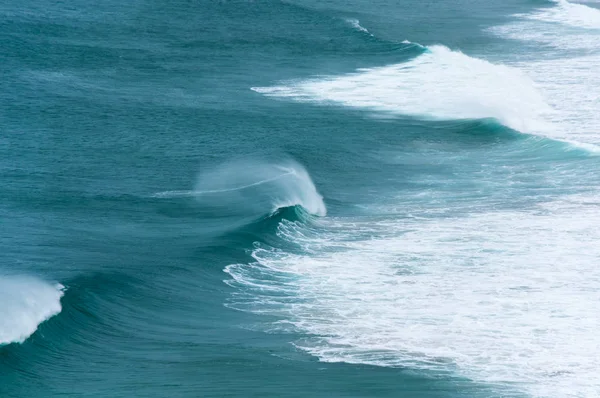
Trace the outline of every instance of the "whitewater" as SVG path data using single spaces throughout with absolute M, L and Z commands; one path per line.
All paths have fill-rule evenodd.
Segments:
M 251 252 L 255 263 L 231 265 L 225 269 L 233 278 L 227 282 L 245 292 L 234 297 L 229 305 L 242 310 L 273 315 L 279 319 L 267 330 L 285 332 L 296 330 L 312 335 L 293 344 L 325 361 L 427 369 L 438 372 L 456 374 L 497 386 L 504 396 L 565 397 L 591 397 L 600 395 L 600 384 L 597 379 L 600 318 L 594 308 L 600 299 L 597 240 L 600 235 L 597 190 L 582 183 L 580 188 L 589 193 L 540 200 L 522 210 L 477 211 L 466 217 L 407 217 L 397 221 L 332 218 L 318 221 L 318 227 L 285 221 L 278 228 L 278 237 L 298 248 L 283 251 L 275 247 L 259 246 Z M 410 116 L 426 120 L 470 120 L 491 118 L 519 132 L 570 143 L 594 154 L 600 141 L 599 96 L 600 79 L 595 67 L 599 57 L 600 10 L 561 0 L 542 10 L 515 16 L 518 21 L 488 29 L 490 33 L 525 42 L 533 40 L 548 44 L 547 59 L 518 60 L 495 57 L 492 63 L 440 45 L 429 46 L 412 60 L 394 65 L 360 69 L 351 74 L 286 81 L 271 87 L 253 87 L 254 91 L 267 96 L 319 105 L 359 108 L 381 114 Z M 556 58 L 557 48 L 566 51 L 587 50 L 567 58 Z
M 22 343 L 37 330 L 39 324 L 60 313 L 62 308 L 60 302 L 64 287 L 59 284 L 52 285 L 34 278 L 28 277 L 0 276 L 0 312 L 0 346 L 12 343 Z

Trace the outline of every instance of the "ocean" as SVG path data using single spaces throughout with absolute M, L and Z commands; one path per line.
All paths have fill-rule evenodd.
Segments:
M 0 397 L 600 397 L 600 2 L 555 0 L 457 1 L 257 0 L 91 1 L 4 0 L 0 10 Z

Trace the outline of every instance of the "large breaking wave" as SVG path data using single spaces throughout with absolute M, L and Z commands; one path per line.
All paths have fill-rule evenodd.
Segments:
M 534 133 L 551 129 L 544 116 L 552 111 L 529 77 L 517 69 L 488 62 L 438 45 L 425 49 L 421 55 L 407 62 L 390 66 L 362 69 L 352 74 L 340 76 L 322 77 L 296 82 L 288 82 L 274 87 L 254 87 L 254 91 L 270 96 L 323 104 L 333 104 L 366 109 L 387 114 L 406 115 L 428 119 L 453 120 L 494 118 L 509 127 L 522 132 Z
M 36 331 L 40 324 L 60 312 L 62 308 L 60 300 L 63 295 L 63 286 L 56 284 L 50 284 L 31 277 L 14 277 L 0 276 L 0 345 L 23 342 Z

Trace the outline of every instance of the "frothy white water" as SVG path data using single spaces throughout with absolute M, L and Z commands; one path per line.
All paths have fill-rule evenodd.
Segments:
M 540 86 L 542 91 L 556 111 L 549 119 L 561 129 L 554 135 L 567 140 L 573 140 L 581 143 L 600 144 L 600 75 L 597 68 L 600 63 L 600 54 L 598 55 L 557 59 L 515 64 L 533 78 Z M 600 42 L 600 32 L 597 38 Z
M 408 367 L 454 373 L 481 382 L 503 385 L 538 397 L 594 397 L 600 392 L 600 379 L 596 376 L 600 365 L 600 314 L 597 308 L 600 301 L 600 247 L 596 244 L 600 231 L 600 203 L 594 198 L 572 197 L 524 211 L 494 212 L 467 217 L 390 221 L 384 224 L 322 220 L 330 224 L 327 232 L 312 231 L 294 223 L 284 222 L 279 231 L 281 237 L 300 246 L 297 253 L 259 247 L 252 253 L 257 263 L 230 265 L 226 270 L 232 277 L 230 284 L 240 289 L 231 304 L 235 308 L 278 316 L 282 320 L 272 325 L 276 329 L 295 329 L 314 337 L 296 342 L 297 346 L 325 361 Z
M 520 60 L 513 62 L 512 66 L 519 68 L 534 80 L 549 103 L 555 111 L 547 118 L 556 128 L 553 136 L 560 139 L 595 145 L 600 144 L 600 118 L 597 113 L 600 108 L 600 75 L 597 67 L 600 63 L 600 11 L 583 5 L 569 3 L 565 1 L 557 1 L 555 7 L 533 12 L 526 15 L 516 15 L 517 21 L 510 24 L 492 28 L 491 31 L 503 37 L 522 40 L 524 44 L 532 40 L 548 44 L 551 48 L 540 47 L 535 54 L 539 54 L 538 60 L 524 62 Z M 565 50 L 575 50 L 576 56 L 566 56 Z M 549 21 L 560 22 L 560 24 L 548 24 Z M 588 29 L 595 26 L 599 29 Z
M 441 46 L 433 46 L 423 54 L 408 62 L 384 67 L 364 69 L 349 75 L 313 79 L 272 87 L 258 87 L 253 90 L 266 95 L 325 104 L 330 103 L 388 113 L 444 120 L 494 118 L 514 129 L 524 132 L 550 131 L 550 125 L 544 122 L 544 116 L 552 111 L 531 80 L 517 69 L 490 63 Z
M 539 43 L 561 50 L 596 50 L 600 49 L 600 41 L 598 37 L 600 33 L 600 10 L 580 4 L 574 4 L 561 0 L 555 2 L 555 6 L 534 11 L 528 14 L 521 14 L 515 15 L 517 21 L 504 25 L 490 28 L 491 32 L 507 38 Z M 560 58 L 565 53 L 556 53 Z
M 0 345 L 23 342 L 37 330 L 39 324 L 59 313 L 62 309 L 60 300 L 63 295 L 63 286 L 58 284 L 54 285 L 33 278 L 0 276 Z
M 286 207 L 299 205 L 311 214 L 321 216 L 326 216 L 326 207 L 322 197 L 317 191 L 308 172 L 299 164 L 293 161 L 269 162 L 257 160 L 247 160 L 227 163 L 213 169 L 202 171 L 198 177 L 195 190 L 183 191 L 168 191 L 155 194 L 154 196 L 166 198 L 191 196 L 196 198 L 199 203 L 208 208 L 226 208 L 228 212 L 237 210 L 246 213 L 253 213 L 262 214 Z
M 524 16 L 527 18 L 543 21 L 563 24 L 578 28 L 596 29 L 600 29 L 600 10 L 581 4 L 572 3 L 566 0 L 554 0 L 556 6 L 538 11 L 534 13 L 526 15 Z

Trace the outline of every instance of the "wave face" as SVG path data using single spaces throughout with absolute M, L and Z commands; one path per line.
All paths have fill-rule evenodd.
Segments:
M 522 132 L 546 131 L 549 127 L 543 120 L 543 116 L 551 110 L 531 80 L 519 70 L 470 57 L 460 52 L 451 50 L 443 46 L 433 46 L 410 62 L 384 67 L 364 69 L 350 75 L 314 79 L 272 87 L 257 87 L 252 90 L 266 95 L 324 104 L 330 103 L 394 114 L 442 120 L 453 120 L 495 118 L 507 126 Z
M 0 277 L 0 322 L 0 345 L 23 342 L 36 331 L 41 323 L 58 314 L 62 309 L 60 300 L 63 295 L 63 285 L 52 285 L 37 279 L 22 277 L 5 277 Z
M 454 373 L 491 384 L 515 386 L 535 397 L 593 396 L 600 386 L 595 374 L 600 365 L 600 359 L 591 347 L 599 347 L 600 336 L 595 332 L 600 325 L 590 313 L 600 298 L 600 272 L 596 264 L 600 251 L 594 241 L 600 232 L 598 205 L 594 198 L 574 196 L 560 201 L 542 204 L 528 212 L 500 211 L 462 218 L 420 219 L 377 223 L 328 220 L 328 231 L 320 231 L 296 223 L 283 221 L 279 229 L 279 236 L 300 250 L 283 250 L 261 246 L 253 250 L 254 263 L 231 265 L 225 269 L 233 278 L 227 283 L 242 290 L 229 305 L 239 309 L 278 317 L 269 330 L 305 332 L 309 337 L 295 342 L 296 346 L 325 361 L 409 368 Z

